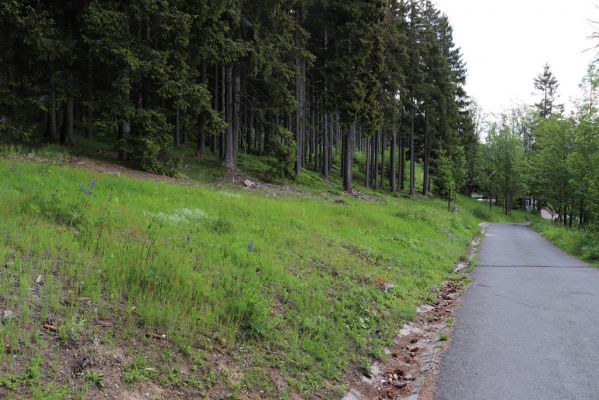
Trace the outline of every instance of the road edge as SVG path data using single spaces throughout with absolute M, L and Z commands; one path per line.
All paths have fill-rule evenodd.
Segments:
M 394 338 L 394 345 L 385 351 L 391 356 L 385 363 L 377 361 L 372 364 L 369 371 L 364 372 L 362 377 L 355 377 L 350 385 L 351 390 L 344 395 L 343 400 L 365 400 L 375 398 L 389 398 L 399 400 L 433 400 L 438 372 L 444 352 L 450 345 L 455 323 L 454 315 L 466 290 L 470 287 L 469 274 L 474 266 L 479 247 L 485 232 L 492 223 L 486 222 L 479 224 L 480 232 L 470 243 L 465 258 L 456 265 L 454 272 L 460 278 L 446 280 L 443 287 L 437 291 L 437 300 L 432 305 L 425 304 L 418 307 L 415 322 L 405 324 Z

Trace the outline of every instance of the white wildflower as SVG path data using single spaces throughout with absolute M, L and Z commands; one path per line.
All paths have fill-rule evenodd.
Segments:
M 201 221 L 209 218 L 209 215 L 204 211 L 200 209 L 194 209 L 182 208 L 175 211 L 171 213 L 159 212 L 154 213 L 148 212 L 143 212 L 147 216 L 163 223 L 175 225 Z

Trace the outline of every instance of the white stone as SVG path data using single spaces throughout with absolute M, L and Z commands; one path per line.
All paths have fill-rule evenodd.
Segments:
M 370 372 L 372 376 L 377 376 L 381 374 L 383 372 L 378 364 L 379 363 L 375 363 L 371 366 L 370 371 Z
M 435 308 L 433 306 L 424 304 L 426 305 L 417 306 L 417 313 L 421 314 L 423 313 L 427 313 L 433 311 Z
M 351 391 L 344 396 L 342 400 L 360 400 L 362 397 L 358 392 L 353 389 Z
M 422 330 L 418 328 L 411 324 L 407 324 L 400 330 L 399 335 L 402 336 L 407 336 L 413 334 L 421 334 Z

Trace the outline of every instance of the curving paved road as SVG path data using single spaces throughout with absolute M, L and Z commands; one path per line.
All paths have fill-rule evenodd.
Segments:
M 454 337 L 441 365 L 435 400 L 595 400 L 599 399 L 599 270 L 588 268 L 585 263 L 561 251 L 526 226 L 506 224 L 495 224 L 488 228 L 479 253 L 479 266 L 472 274 L 473 285 L 464 296 L 463 303 L 457 313 Z

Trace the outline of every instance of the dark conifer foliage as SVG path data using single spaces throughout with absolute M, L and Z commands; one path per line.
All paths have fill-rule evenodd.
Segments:
M 414 168 L 420 162 L 425 172 L 422 193 L 428 196 L 441 154 L 469 154 L 475 136 L 464 86 L 466 73 L 459 49 L 454 44 L 449 20 L 428 0 L 209 0 L 49 1 L 13 0 L 0 6 L 0 30 L 0 140 L 35 145 L 49 141 L 73 147 L 77 136 L 111 139 L 121 158 L 145 170 L 172 175 L 178 168 L 176 147 L 192 143 L 199 159 L 213 152 L 227 168 L 236 169 L 240 151 L 273 158 L 281 175 L 298 176 L 306 169 L 319 171 L 326 177 L 338 172 L 343 178 L 345 191 L 352 192 L 356 165 L 363 169 L 366 186 L 391 190 L 410 188 L 414 194 Z M 366 163 L 355 163 L 359 152 Z
M 561 106 L 555 103 L 557 99 L 557 90 L 559 86 L 557 79 L 551 70 L 549 64 L 545 64 L 542 73 L 534 79 L 534 88 L 538 91 L 541 98 L 539 103 L 534 104 L 542 118 L 547 118 L 555 112 L 558 112 L 561 108 Z

